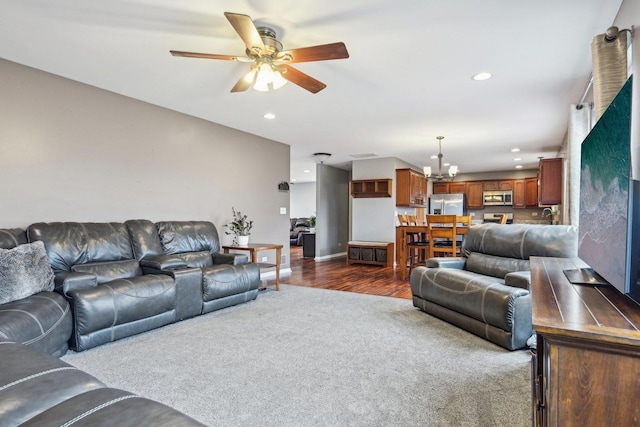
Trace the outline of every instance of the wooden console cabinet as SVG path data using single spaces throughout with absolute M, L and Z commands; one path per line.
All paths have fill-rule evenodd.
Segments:
M 535 426 L 640 426 L 640 325 L 640 306 L 611 286 L 572 285 L 563 274 L 563 270 L 586 266 L 578 259 L 549 258 L 531 257 L 531 286 L 533 326 L 537 334 L 537 349 L 533 356 L 532 367 L 533 414 Z
M 356 263 L 363 264 L 381 265 L 387 267 L 393 267 L 393 262 L 394 244 L 391 242 L 377 242 L 355 241 L 348 241 L 348 249 L 347 264 L 352 264 Z

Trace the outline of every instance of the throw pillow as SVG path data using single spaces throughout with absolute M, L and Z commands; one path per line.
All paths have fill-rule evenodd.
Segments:
M 0 249 L 0 304 L 22 299 L 42 291 L 52 291 L 54 287 L 54 275 L 42 240 L 31 243 L 23 244 L 11 249 Z

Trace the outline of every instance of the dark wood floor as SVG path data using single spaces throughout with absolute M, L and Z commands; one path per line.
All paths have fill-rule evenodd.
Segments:
M 409 280 L 401 281 L 395 267 L 372 266 L 356 264 L 347 265 L 345 257 L 336 258 L 331 260 L 315 262 L 312 258 L 302 258 L 302 247 L 291 246 L 291 274 L 282 276 L 280 281 L 287 284 L 345 291 L 410 299 L 411 295 Z M 275 279 L 265 281 L 268 286 L 275 285 Z

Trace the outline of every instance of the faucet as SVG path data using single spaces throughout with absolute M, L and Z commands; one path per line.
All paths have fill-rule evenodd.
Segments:
M 553 224 L 553 213 L 552 209 L 547 207 L 548 208 L 544 208 L 542 212 L 542 217 L 549 217 L 549 224 Z

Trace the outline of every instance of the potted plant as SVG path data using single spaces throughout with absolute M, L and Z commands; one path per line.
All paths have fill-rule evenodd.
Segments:
M 309 232 L 311 233 L 315 233 L 316 229 L 316 216 L 315 214 L 311 216 L 310 217 L 310 227 Z
M 253 221 L 248 219 L 247 215 L 243 215 L 240 211 L 236 211 L 232 206 L 233 217 L 233 221 L 223 226 L 229 230 L 224 232 L 225 234 L 234 236 L 232 245 L 243 246 L 247 246 L 251 229 L 253 225 Z

